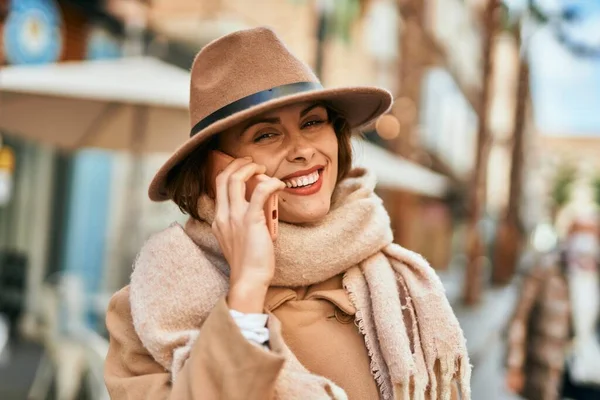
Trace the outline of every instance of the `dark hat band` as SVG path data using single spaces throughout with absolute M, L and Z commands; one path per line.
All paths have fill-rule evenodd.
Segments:
M 191 130 L 190 137 L 192 137 L 196 134 L 217 121 L 228 117 L 239 112 L 275 99 L 307 91 L 322 89 L 322 85 L 317 82 L 299 82 L 278 86 L 270 89 L 258 92 L 240 99 L 225 106 L 212 113 L 197 123 Z

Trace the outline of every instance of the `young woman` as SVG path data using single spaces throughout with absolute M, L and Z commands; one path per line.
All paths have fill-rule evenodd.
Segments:
M 105 369 L 106 384 L 113 399 L 430 399 L 447 399 L 459 389 L 464 399 L 470 398 L 470 368 L 464 337 L 435 273 L 421 257 L 392 243 L 390 220 L 374 190 L 374 178 L 364 170 L 351 170 L 351 129 L 369 122 L 389 109 L 392 98 L 387 91 L 371 87 L 324 89 L 307 66 L 294 57 L 270 29 L 260 28 L 233 33 L 208 44 L 197 56 L 192 67 L 190 105 L 191 135 L 156 174 L 148 193 L 154 201 L 173 200 L 190 218 L 184 227 L 174 225 L 150 238 L 137 258 L 130 285 L 114 295 L 106 319 L 111 341 Z M 278 194 L 278 238 L 272 241 L 263 209 L 269 196 Z M 216 149 L 236 159 L 211 180 L 209 153 Z M 245 196 L 247 180 L 258 175 L 259 182 L 248 201 Z

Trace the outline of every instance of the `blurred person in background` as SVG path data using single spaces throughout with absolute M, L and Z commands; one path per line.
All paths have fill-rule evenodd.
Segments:
M 521 297 L 508 331 L 507 387 L 529 400 L 545 400 L 564 399 L 585 400 L 600 399 L 600 286 L 599 267 L 600 257 L 599 222 L 597 213 L 586 213 L 577 215 L 571 224 L 563 244 L 555 254 L 550 255 L 532 271 L 523 283 Z
M 464 337 L 437 276 L 422 257 L 393 243 L 389 217 L 380 199 L 374 194 L 375 178 L 363 169 L 352 169 L 351 130 L 369 122 L 388 110 L 393 99 L 387 91 L 371 87 L 323 89 L 311 69 L 295 57 L 270 29 L 258 28 L 232 33 L 209 44 L 199 52 L 192 66 L 190 108 L 192 135 L 159 170 L 149 188 L 150 199 L 157 201 L 173 200 L 190 218 L 184 227 L 175 224 L 150 238 L 139 253 L 129 285 L 113 296 L 107 313 L 110 347 L 105 366 L 105 380 L 112 399 L 376 399 L 431 399 L 470 398 L 470 366 Z M 217 176 L 213 197 L 209 175 L 208 154 L 217 149 L 236 159 Z M 275 243 L 270 237 L 263 209 L 268 197 L 279 194 L 279 232 Z M 245 199 L 245 182 L 257 174 L 260 180 L 249 201 Z

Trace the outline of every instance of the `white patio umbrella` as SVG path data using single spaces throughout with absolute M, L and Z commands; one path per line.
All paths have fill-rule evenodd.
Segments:
M 10 66 L 0 70 L 0 129 L 18 136 L 68 149 L 95 147 L 142 152 L 170 152 L 186 139 L 189 128 L 187 107 L 189 92 L 189 72 L 149 57 L 137 57 L 113 60 L 73 62 L 35 66 Z

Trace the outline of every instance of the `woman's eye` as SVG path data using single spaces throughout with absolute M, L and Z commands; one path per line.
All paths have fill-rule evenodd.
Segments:
M 315 120 L 310 120 L 304 123 L 302 126 L 303 129 L 320 125 L 326 122 L 325 120 L 317 119 L 313 119 Z
M 263 133 L 254 138 L 254 142 L 257 143 L 265 140 L 270 139 L 278 135 L 275 133 Z

